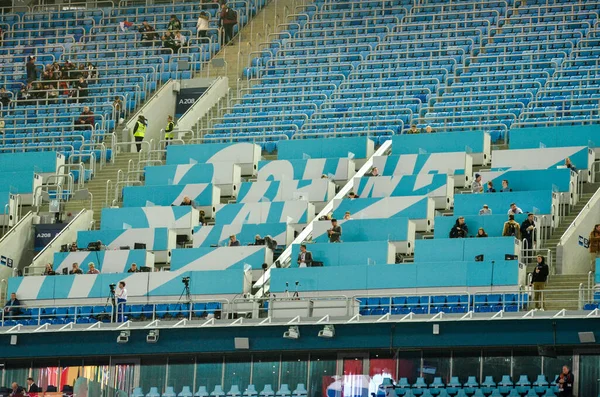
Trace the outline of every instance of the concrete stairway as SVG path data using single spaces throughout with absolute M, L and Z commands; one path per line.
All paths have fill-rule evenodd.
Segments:
M 544 293 L 544 306 L 546 310 L 560 310 L 562 309 L 575 310 L 579 309 L 579 287 L 582 283 L 585 289 L 587 286 L 587 274 L 583 274 L 581 275 L 551 275 L 548 279 L 546 290 Z
M 581 195 L 578 203 L 573 207 L 568 215 L 564 217 L 560 224 L 546 241 L 544 247 L 540 248 L 551 250 L 552 258 L 556 259 L 557 245 L 561 237 L 590 199 L 595 191 L 600 187 L 600 183 L 596 183 L 592 184 L 587 184 L 585 191 L 589 191 Z M 528 271 L 532 270 L 534 266 L 528 266 Z
M 231 43 L 223 47 L 216 57 L 224 59 L 226 63 L 226 70 L 222 68 L 210 68 L 209 77 L 216 77 L 226 75 L 229 79 L 229 84 L 234 92 L 237 87 L 237 79 L 242 78 L 242 73 L 244 68 L 249 66 L 250 58 L 257 56 L 250 53 L 260 50 L 258 45 L 271 41 L 273 37 L 267 37 L 269 33 L 278 33 L 279 29 L 278 25 L 286 22 L 285 18 L 289 14 L 293 14 L 296 6 L 300 4 L 298 0 L 271 0 L 267 5 L 260 10 L 232 41 Z M 205 76 L 204 71 L 200 74 Z
M 136 163 L 139 157 L 138 153 L 127 153 L 120 152 L 115 158 L 114 163 L 107 163 L 102 169 L 97 170 L 93 178 L 85 184 L 84 188 L 89 190 L 93 197 L 92 206 L 94 213 L 94 219 L 96 222 L 96 228 L 99 228 L 101 209 L 105 207 L 106 189 L 107 180 L 112 180 L 113 188 L 109 194 L 109 202 L 114 198 L 114 186 L 116 182 L 119 169 L 126 171 L 130 159 L 133 159 Z M 81 208 L 89 206 L 89 202 L 75 201 L 71 200 L 65 204 L 65 211 L 75 213 L 82 209 Z

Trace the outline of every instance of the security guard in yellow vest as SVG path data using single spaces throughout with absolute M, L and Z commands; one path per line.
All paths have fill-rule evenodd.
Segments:
M 142 115 L 140 115 L 137 121 L 133 131 L 133 135 L 136 143 L 137 151 L 138 152 L 142 151 L 141 150 L 142 146 L 141 142 L 143 141 L 147 127 L 148 123 L 147 119 Z
M 165 143 L 165 147 L 168 146 L 168 141 L 172 140 L 174 137 L 174 125 L 173 116 L 169 115 L 167 125 L 165 129 L 165 139 L 167 142 Z

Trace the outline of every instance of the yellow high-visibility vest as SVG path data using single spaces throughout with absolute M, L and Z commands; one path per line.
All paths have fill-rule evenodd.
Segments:
M 174 122 L 170 121 L 172 122 L 168 122 L 167 126 L 165 130 L 165 139 L 173 139 L 174 137 L 174 132 L 173 134 L 174 126 Z
M 135 133 L 134 132 L 134 137 L 142 137 L 142 139 L 145 135 L 146 127 L 147 126 L 142 123 L 143 122 L 137 121 L 137 129 Z

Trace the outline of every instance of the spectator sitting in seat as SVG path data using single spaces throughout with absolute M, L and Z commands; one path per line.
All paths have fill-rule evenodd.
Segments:
M 455 225 L 453 227 L 450 232 L 449 237 L 452 238 L 466 238 L 468 235 L 468 227 L 465 222 L 463 216 L 460 216 L 456 221 Z
M 312 264 L 313 260 L 312 253 L 306 249 L 306 245 L 302 244 L 300 247 L 300 252 L 297 259 L 297 262 L 300 268 L 305 267 L 310 267 Z
M 265 243 L 266 246 L 272 250 L 275 250 L 277 247 L 277 241 L 273 239 L 270 235 L 266 235 L 264 239 Z
M 256 234 L 255 237 L 254 245 L 265 245 L 264 239 L 258 234 Z
M 76 122 L 77 127 L 75 128 L 80 130 L 91 129 L 93 128 L 95 122 L 95 118 L 93 113 L 88 106 L 85 106 L 79 118 Z
M 20 309 L 21 304 L 19 300 L 17 298 L 15 292 L 11 293 L 10 298 L 6 303 L 4 308 L 4 312 L 5 318 L 11 319 L 17 316 L 21 313 L 21 307 Z
M 365 176 L 373 176 L 371 177 L 379 176 L 379 172 L 377 167 L 372 167 L 368 174 Z
M 130 273 L 136 273 L 140 271 L 138 269 L 136 263 L 132 263 L 130 269 L 129 268 L 127 272 Z
M 69 247 L 70 252 L 77 252 L 78 249 L 77 244 L 78 243 L 74 242 L 70 245 L 70 249 Z
M 97 70 L 95 66 L 95 65 L 90 62 L 87 63 L 86 69 L 87 79 L 96 79 L 98 74 Z
M 200 210 L 199 213 L 199 222 L 201 226 L 206 226 L 207 224 L 205 216 L 205 214 L 204 210 Z
M 72 264 L 72 268 L 69 272 L 70 275 L 79 274 L 83 274 L 83 271 L 79 268 L 79 264 L 78 263 L 74 263 Z
M 25 101 L 29 99 L 30 99 L 31 95 L 29 91 L 33 88 L 31 83 L 26 83 L 28 84 L 22 84 L 22 85 L 17 96 L 17 100 L 20 101 Z
M 485 231 L 483 227 L 480 227 L 478 230 L 476 237 L 477 238 L 483 238 L 488 237 L 488 235 Z
M 179 51 L 182 47 L 185 47 L 186 41 L 187 40 L 185 36 L 180 32 L 182 31 L 176 31 L 174 37 L 174 41 L 176 48 L 175 52 Z
M 163 35 L 162 39 L 164 48 L 169 49 L 174 53 L 178 52 L 178 48 L 175 41 L 175 37 L 173 32 L 169 31 Z M 167 50 L 166 53 L 170 53 Z
M 600 224 L 596 224 L 593 229 L 589 236 L 589 250 L 591 258 L 591 272 L 595 272 L 596 259 L 600 256 Z
M 503 181 L 502 179 L 502 187 L 501 192 L 512 192 L 512 190 L 513 189 L 509 188 L 509 184 L 508 180 L 504 179 Z
M 348 197 L 350 199 L 356 199 L 360 197 L 353 192 L 349 192 Z
M 523 248 L 530 250 L 534 248 L 534 244 L 536 239 L 535 233 L 535 229 L 534 214 L 528 213 L 527 219 L 524 220 L 520 227 L 521 236 L 522 240 L 527 240 L 527 246 Z
M 492 215 L 492 210 L 490 209 L 489 208 L 487 204 L 484 204 L 482 208 L 479 212 L 479 215 Z
M 53 265 L 50 263 L 48 263 L 45 268 L 43 275 L 55 275 L 56 273 L 53 269 Z
M 503 229 L 502 236 L 513 236 L 520 240 L 520 225 L 514 220 L 514 216 L 515 215 L 511 214 L 508 221 L 504 223 Z
M 416 134 L 420 133 L 419 129 L 418 129 L 416 124 L 412 124 L 409 130 L 407 130 L 406 134 Z
M 341 242 L 342 228 L 338 225 L 337 220 L 338 219 L 331 219 L 331 223 L 332 227 L 328 231 L 329 241 L 332 243 Z
M 12 397 L 21 397 L 25 396 L 25 391 L 23 387 L 19 386 L 17 382 L 13 382 L 11 385 L 11 393 L 7 396 Z
M 549 273 L 549 267 L 545 262 L 545 258 L 539 254 L 537 257 L 537 264 L 533 272 L 530 286 L 532 286 L 534 291 L 534 295 L 533 299 L 536 309 L 544 310 L 543 303 L 543 292 Z
M 346 211 L 343 218 L 345 220 L 351 220 L 352 218 L 351 219 L 351 215 L 350 211 Z
M 77 69 L 76 65 L 69 60 L 66 60 L 61 69 L 61 73 L 63 77 L 64 78 L 68 80 L 74 78 L 73 75 L 74 71 Z
M 78 103 L 82 101 L 87 101 L 88 99 L 88 84 L 84 77 L 80 77 L 76 83 L 75 82 L 77 101 Z
M 0 88 L 0 104 L 1 102 L 3 108 L 7 108 L 9 105 L 11 101 L 10 93 L 6 91 L 6 89 L 7 88 L 4 87 Z
M 577 169 L 572 163 L 569 157 L 568 156 L 565 160 L 565 164 L 564 165 L 573 172 L 577 173 Z
M 434 131 L 433 128 L 429 125 L 427 125 L 425 129 L 425 132 L 429 134 L 430 133 L 435 133 L 435 129 Z
M 155 30 L 156 29 L 147 22 L 148 21 L 143 21 L 142 24 L 138 30 L 139 33 L 141 33 L 141 38 L 142 42 L 147 45 L 151 45 L 153 40 L 155 40 L 159 37 Z
M 91 261 L 88 265 L 88 270 L 87 274 L 100 274 L 100 273 L 95 267 L 94 263 L 91 263 Z
M 204 42 L 208 41 L 207 37 L 207 33 L 209 28 L 209 15 L 205 11 L 201 11 L 198 19 L 197 22 L 196 29 L 197 27 L 197 38 Z
M 176 15 L 171 15 L 170 18 L 167 28 L 168 31 L 177 31 L 181 30 L 182 25 L 180 20 L 178 19 Z
M 481 182 L 481 176 L 478 172 L 477 174 L 476 172 L 474 181 L 472 183 L 471 187 L 472 193 L 482 193 L 483 191 L 483 186 Z
M 493 182 L 492 181 L 488 181 L 487 184 L 487 191 L 488 193 L 492 193 L 496 192 L 496 190 L 493 186 Z
M 193 206 L 193 202 L 188 196 L 184 196 L 184 197 L 181 203 L 180 202 L 180 206 Z
M 517 214 L 521 214 L 524 212 L 515 204 L 517 203 L 511 203 L 508 212 L 509 216 L 511 214 L 515 215 Z
M 229 247 L 236 247 L 240 246 L 240 242 L 236 239 L 236 235 L 231 235 L 230 238 L 230 240 L 228 244 Z

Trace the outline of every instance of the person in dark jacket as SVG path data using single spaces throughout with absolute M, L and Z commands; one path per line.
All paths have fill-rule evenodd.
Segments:
M 449 236 L 451 238 L 466 238 L 468 234 L 468 227 L 465 222 L 463 217 L 462 216 L 457 219 L 455 224 L 451 230 Z
M 340 242 L 341 242 L 342 228 L 338 224 L 338 223 L 337 219 L 331 219 L 331 223 L 332 227 L 328 230 L 328 233 L 329 241 L 333 243 Z
M 21 304 L 19 300 L 17 298 L 15 292 L 11 293 L 10 298 L 6 303 L 4 309 L 4 315 L 6 319 L 11 319 L 15 316 L 18 316 L 21 312 Z
M 537 257 L 537 264 L 532 274 L 531 285 L 533 287 L 535 308 L 537 309 L 544 310 L 543 305 L 543 292 L 549 273 L 549 267 L 545 262 L 545 258 L 539 254 Z
M 520 227 L 521 237 L 523 241 L 526 241 L 526 245 L 523 249 L 529 250 L 533 250 L 535 241 L 535 227 L 534 216 L 532 213 L 528 213 L 528 217 L 522 223 Z M 532 252 L 530 251 L 524 251 L 527 252 Z
M 562 369 L 562 372 L 559 376 L 557 380 L 557 384 L 559 388 L 559 392 L 558 397 L 573 397 L 573 391 L 574 377 L 571 372 L 569 367 L 565 365 Z
M 36 59 L 35 57 L 31 56 L 30 56 L 26 64 L 26 70 L 27 82 L 29 83 L 34 81 L 37 80 L 37 72 L 35 63 Z
M 224 32 L 222 36 L 223 40 L 222 44 L 224 45 L 229 43 L 232 40 L 234 28 L 237 23 L 237 13 L 226 4 L 222 4 L 221 8 L 220 17 L 220 23 L 222 28 Z
M 80 130 L 91 129 L 94 127 L 95 122 L 95 118 L 94 114 L 87 105 L 83 108 L 83 112 L 80 115 L 80 116 L 75 123 L 77 125 L 76 129 Z

